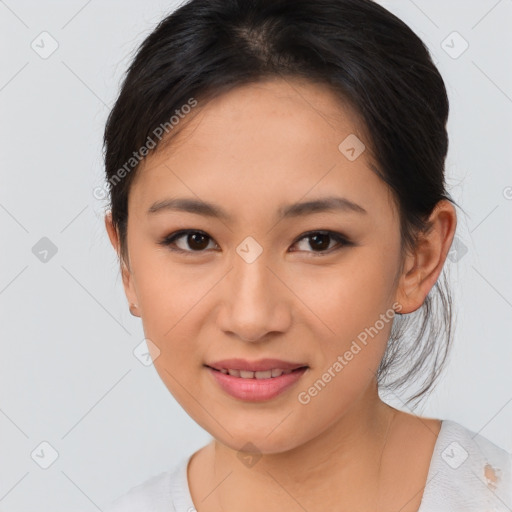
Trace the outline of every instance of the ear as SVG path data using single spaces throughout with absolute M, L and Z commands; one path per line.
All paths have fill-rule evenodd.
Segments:
M 120 261 L 120 266 L 123 284 L 126 296 L 130 305 L 130 311 L 132 315 L 140 317 L 138 305 L 138 299 L 135 290 L 132 273 L 127 264 L 121 257 L 119 233 L 113 224 L 111 211 L 108 211 L 105 216 L 105 225 L 110 240 L 117 254 Z
M 400 278 L 396 293 L 396 299 L 402 306 L 400 313 L 410 313 L 420 308 L 429 292 L 436 282 L 441 272 L 452 243 L 456 228 L 457 221 L 455 209 L 448 200 L 441 200 L 437 204 L 429 218 L 431 226 L 427 233 L 421 234 L 413 251 L 408 254 L 405 259 L 403 272 Z

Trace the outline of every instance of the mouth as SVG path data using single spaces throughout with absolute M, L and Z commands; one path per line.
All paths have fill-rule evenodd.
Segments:
M 309 369 L 309 365 L 294 365 L 296 368 L 281 368 L 277 366 L 263 370 L 259 370 L 253 371 L 244 369 L 220 366 L 219 368 L 213 367 L 209 365 L 203 365 L 211 376 L 214 384 L 216 386 L 226 394 L 239 400 L 251 402 L 261 402 L 270 400 L 291 389 L 302 377 Z
M 279 377 L 310 368 L 306 365 L 292 369 L 272 368 L 272 369 L 256 371 L 244 370 L 233 368 L 217 368 L 206 365 L 205 366 L 216 372 L 244 379 L 254 379 L 261 380 L 278 378 Z

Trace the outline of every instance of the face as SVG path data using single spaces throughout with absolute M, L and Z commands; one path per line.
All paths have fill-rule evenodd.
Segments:
M 371 169 L 370 146 L 353 111 L 322 85 L 276 79 L 237 88 L 211 101 L 188 119 L 175 139 L 166 147 L 146 158 L 129 192 L 127 242 L 130 268 L 122 273 L 128 300 L 137 304 L 156 369 L 173 396 L 196 422 L 223 444 L 239 450 L 249 439 L 263 453 L 281 452 L 302 444 L 328 429 L 374 393 L 375 375 L 389 337 L 397 296 L 396 278 L 400 262 L 400 235 L 398 214 L 387 186 Z M 237 376 L 224 376 L 206 366 L 228 358 L 239 358 L 252 362 L 271 357 L 308 368 L 279 377 L 284 384 L 255 385 Z M 201 207 L 175 200 L 208 202 L 213 208 Z M 235 397 L 218 382 L 230 380 Z M 321 205 L 330 197 L 330 208 Z

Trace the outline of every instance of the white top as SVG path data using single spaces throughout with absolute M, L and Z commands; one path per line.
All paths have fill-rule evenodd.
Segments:
M 441 427 L 434 449 L 419 512 L 512 512 L 512 455 L 486 438 L 467 429 L 461 425 L 451 420 L 442 420 Z M 103 512 L 196 512 L 188 487 L 187 466 L 192 455 L 182 458 L 169 470 L 159 474 L 134 487 L 110 504 Z

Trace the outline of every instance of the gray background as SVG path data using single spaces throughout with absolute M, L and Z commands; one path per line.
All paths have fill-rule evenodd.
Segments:
M 0 509 L 4 512 L 74 510 L 85 512 L 99 510 L 130 487 L 170 467 L 179 458 L 206 444 L 211 437 L 187 416 L 161 382 L 153 367 L 142 364 L 132 352 L 144 339 L 141 322 L 129 314 L 114 253 L 103 225 L 105 202 L 95 198 L 92 190 L 103 185 L 101 143 L 103 126 L 134 48 L 176 3 L 160 1 L 48 1 L 0 0 L 0 33 L 2 53 L 0 72 L 0 222 L 2 238 L 0 277 L 1 352 L 0 361 Z M 512 340 L 510 334 L 512 327 L 512 178 L 510 148 L 512 141 L 511 0 L 404 0 L 381 2 L 401 18 L 427 43 L 447 84 L 451 104 L 448 179 L 451 194 L 468 214 L 459 213 L 458 246 L 446 264 L 450 267 L 457 304 L 456 336 L 450 364 L 436 391 L 418 414 L 455 420 L 512 452 Z M 40 466 L 51 462 L 52 448 L 59 456 L 46 470 Z M 46 58 L 54 41 L 59 44 L 55 52 Z M 395 396 L 392 404 L 401 407 L 401 397 Z

